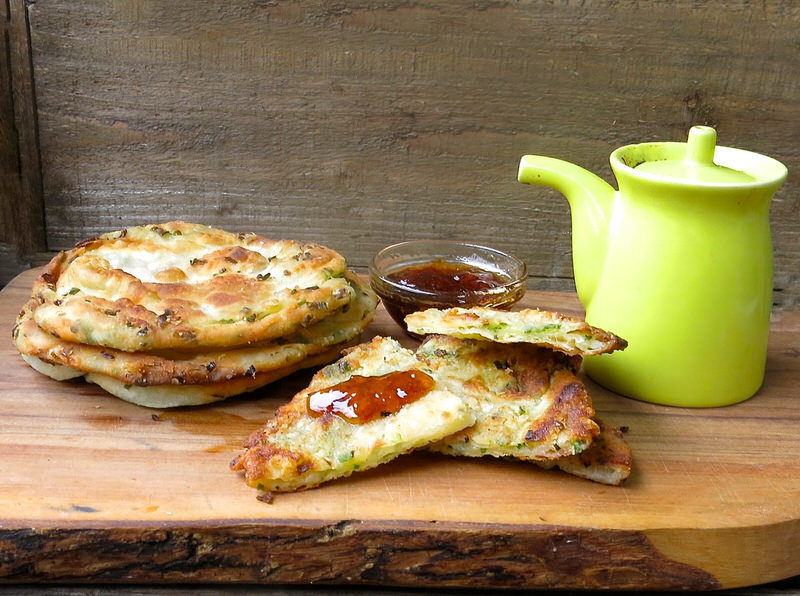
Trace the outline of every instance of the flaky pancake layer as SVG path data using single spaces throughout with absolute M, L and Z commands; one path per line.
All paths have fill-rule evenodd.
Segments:
M 284 336 L 324 318 L 350 302 L 354 293 L 345 276 L 346 260 L 335 251 L 319 245 L 288 240 L 271 240 L 255 234 L 235 234 L 197 224 L 178 221 L 154 225 L 133 227 L 87 240 L 53 258 L 36 280 L 32 294 L 39 302 L 33 318 L 43 330 L 63 340 L 130 351 L 234 347 Z
M 371 341 L 353 348 L 342 358 L 319 371 L 306 389 L 297 394 L 244 443 L 246 450 L 233 461 L 232 470 L 243 471 L 246 483 L 263 491 L 284 492 L 310 488 L 330 480 L 375 467 L 407 452 L 458 431 L 474 422 L 474 413 L 469 401 L 437 383 L 429 393 L 393 413 L 362 424 L 355 424 L 335 415 L 314 416 L 309 412 L 308 400 L 310 395 L 334 386 L 355 376 L 374 377 L 397 371 L 421 370 L 421 364 L 410 350 L 404 349 L 395 339 L 376 337 Z
M 483 307 L 459 308 L 447 309 L 429 309 L 410 314 L 405 319 L 409 331 L 418 335 L 439 334 L 465 339 L 481 339 L 501 343 L 529 343 L 557 350 L 570 355 L 595 355 L 624 349 L 628 344 L 625 340 L 609 332 L 589 325 L 583 320 L 554 312 L 531 309 L 508 311 Z
M 151 386 L 172 384 L 181 386 L 224 382 L 240 376 L 250 376 L 293 365 L 310 356 L 326 351 L 330 346 L 349 341 L 359 335 L 374 318 L 377 298 L 370 288 L 353 275 L 347 274 L 355 297 L 353 301 L 327 318 L 282 338 L 229 349 L 220 348 L 200 351 L 163 350 L 158 352 L 131 352 L 61 340 L 40 328 L 35 321 L 36 299 L 30 300 L 21 311 L 12 335 L 16 346 L 22 354 L 35 357 L 45 362 L 115 379 L 124 385 Z

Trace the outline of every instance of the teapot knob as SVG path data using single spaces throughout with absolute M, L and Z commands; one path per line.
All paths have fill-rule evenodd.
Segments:
M 712 165 L 715 152 L 715 148 L 717 136 L 716 130 L 709 126 L 692 126 L 688 134 L 687 147 L 684 161 L 696 164 L 707 165 Z

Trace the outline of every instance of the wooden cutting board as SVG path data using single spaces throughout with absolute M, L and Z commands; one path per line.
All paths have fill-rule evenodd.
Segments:
M 29 270 L 0 292 L 0 582 L 228 582 L 364 584 L 393 586 L 660 589 L 706 589 L 752 585 L 800 574 L 800 329 L 800 312 L 783 312 L 774 317 L 766 381 L 761 391 L 749 401 L 727 408 L 692 410 L 652 405 L 619 397 L 587 381 L 601 418 L 624 428 L 635 457 L 633 473 L 622 487 L 609 487 L 522 463 L 485 459 L 462 459 L 416 452 L 373 470 L 305 492 L 276 495 L 272 503 L 264 503 L 228 466 L 244 439 L 309 380 L 310 372 L 300 373 L 257 392 L 211 406 L 176 410 L 151 410 L 123 402 L 84 382 L 55 382 L 31 370 L 17 354 L 9 336 L 15 315 L 28 295 L 35 273 Z M 573 295 L 529 292 L 522 304 L 576 314 L 581 307 Z M 412 346 L 382 309 L 365 336 L 392 335 Z

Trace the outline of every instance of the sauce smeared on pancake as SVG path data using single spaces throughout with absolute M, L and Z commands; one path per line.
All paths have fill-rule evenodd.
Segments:
M 328 414 L 334 414 L 353 424 L 364 424 L 383 416 L 393 415 L 405 405 L 419 399 L 430 392 L 435 384 L 434 379 L 422 371 L 414 370 L 392 372 L 378 376 L 368 377 L 357 375 L 330 388 L 312 393 L 308 397 L 308 407 L 310 415 L 318 417 Z

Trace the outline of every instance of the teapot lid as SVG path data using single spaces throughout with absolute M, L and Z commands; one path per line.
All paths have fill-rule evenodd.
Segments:
M 714 128 L 707 126 L 692 126 L 689 132 L 684 159 L 674 159 L 645 161 L 635 167 L 637 171 L 653 174 L 660 177 L 689 182 L 698 182 L 714 184 L 739 184 L 753 182 L 756 178 L 744 172 L 716 164 L 714 160 L 717 134 Z

